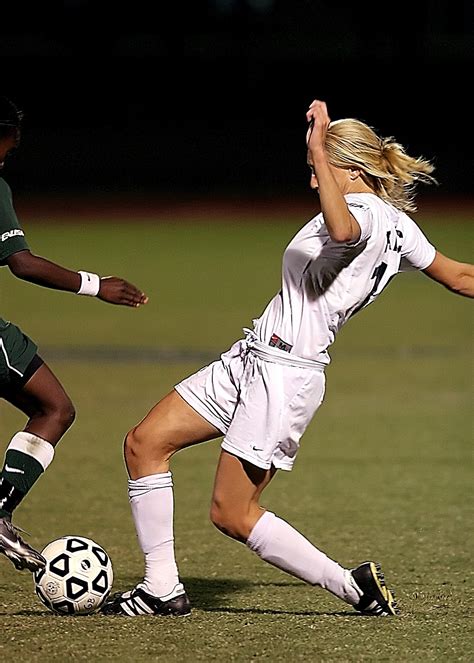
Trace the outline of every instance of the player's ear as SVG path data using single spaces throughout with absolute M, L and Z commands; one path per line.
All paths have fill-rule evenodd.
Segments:
M 350 180 L 354 181 L 355 180 L 361 175 L 361 173 L 360 169 L 356 168 L 349 168 L 349 176 Z

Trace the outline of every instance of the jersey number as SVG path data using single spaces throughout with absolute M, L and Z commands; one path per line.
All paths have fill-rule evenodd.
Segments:
M 357 308 L 354 309 L 351 315 L 353 315 L 359 311 L 367 305 L 375 295 L 379 294 L 379 287 L 382 281 L 384 275 L 387 269 L 387 263 L 383 262 L 375 268 L 371 278 L 374 279 L 374 283 L 372 289 L 366 297 Z M 380 291 L 388 284 L 390 280 L 394 275 L 393 275 L 381 286 Z

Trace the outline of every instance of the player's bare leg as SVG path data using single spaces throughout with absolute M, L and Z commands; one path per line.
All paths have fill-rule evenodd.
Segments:
M 275 467 L 267 470 L 262 469 L 223 450 L 220 457 L 216 473 L 212 498 L 210 518 L 213 523 L 219 530 L 242 543 L 246 543 L 255 525 L 266 511 L 259 503 L 262 492 L 272 479 L 276 472 Z
M 43 363 L 27 382 L 21 390 L 9 392 L 3 397 L 9 402 L 28 416 L 28 422 L 23 430 L 45 440 L 54 448 L 75 420 L 75 409 L 69 397 L 61 384 L 47 364 Z
M 219 437 L 222 433 L 197 413 L 174 389 L 169 393 L 157 404 L 151 410 L 141 422 L 130 431 L 126 437 L 124 448 L 125 459 L 130 478 L 134 479 L 156 473 L 168 472 L 170 459 L 174 453 L 184 448 Z
M 321 586 L 365 614 L 382 615 L 392 615 L 398 612 L 393 597 L 386 587 L 380 569 L 372 562 L 367 562 L 352 570 L 345 569 L 322 552 L 288 523 L 260 506 L 259 500 L 264 489 L 275 474 L 275 469 L 261 469 L 227 452 L 222 450 L 216 475 L 211 510 L 211 519 L 218 529 L 229 536 L 244 543 L 263 560 L 292 575 L 312 585 Z
M 173 501 L 172 484 L 169 462 L 175 451 L 220 436 L 221 432 L 196 413 L 174 390 L 151 410 L 144 420 L 127 435 L 125 446 L 125 457 L 131 479 L 129 483 L 129 495 L 140 544 L 145 556 L 145 576 L 143 582 L 129 592 L 115 594 L 101 610 L 106 614 L 129 615 L 185 615 L 190 613 L 190 605 L 179 579 L 174 555 L 173 534 Z M 221 531 L 242 542 L 267 562 L 313 585 L 320 585 L 360 610 L 372 614 L 394 614 L 394 601 L 379 578 L 374 576 L 376 569 L 369 562 L 357 569 L 361 585 L 355 582 L 353 574 L 329 558 L 286 522 L 261 507 L 259 502 L 262 492 L 275 474 L 275 469 L 264 470 L 223 451 L 217 469 L 211 512 L 212 521 Z M 379 601 L 366 602 L 367 589 L 376 594 Z
M 139 424 L 126 435 L 124 450 L 125 459 L 129 474 L 129 497 L 140 546 L 145 556 L 145 574 L 142 582 L 129 592 L 114 594 L 101 610 L 105 614 L 128 615 L 167 615 L 184 616 L 190 614 L 191 608 L 183 586 L 180 582 L 174 551 L 173 520 L 173 486 L 169 463 L 173 454 L 183 448 L 218 437 L 223 434 L 204 419 L 173 390 L 158 403 Z
M 0 551 L 10 559 L 17 569 L 27 569 L 33 572 L 44 566 L 45 561 L 41 554 L 24 541 L 18 529 L 11 524 L 12 513 L 52 461 L 54 454 L 54 447 L 73 422 L 75 409 L 60 383 L 46 364 L 42 364 L 22 388 L 2 395 L 5 399 L 29 417 L 27 424 L 24 429 L 13 436 L 6 451 L 4 465 L 0 475 Z

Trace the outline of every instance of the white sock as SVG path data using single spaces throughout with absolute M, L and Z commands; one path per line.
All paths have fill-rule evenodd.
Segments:
M 48 468 L 54 457 L 55 450 L 51 443 L 46 440 L 26 431 L 22 431 L 15 434 L 12 438 L 6 450 L 12 450 L 20 452 L 33 457 L 42 467 L 44 472 Z
M 139 586 L 147 592 L 164 600 L 168 600 L 184 592 L 184 587 L 180 582 L 174 552 L 173 517 L 173 485 L 171 472 L 150 475 L 136 480 L 128 480 L 128 490 L 132 513 L 137 533 L 139 544 L 145 556 L 145 576 Z
M 361 594 L 350 580 L 350 572 L 342 567 L 310 543 L 305 537 L 286 522 L 269 511 L 266 511 L 254 526 L 247 541 L 247 546 L 263 560 L 292 575 L 312 585 L 318 585 L 327 590 L 346 602 L 354 605 L 359 602 Z

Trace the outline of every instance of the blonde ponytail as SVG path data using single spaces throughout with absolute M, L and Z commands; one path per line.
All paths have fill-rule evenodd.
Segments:
M 395 141 L 394 137 L 380 138 L 373 129 L 361 121 L 349 118 L 335 121 L 330 124 L 326 136 L 326 148 L 331 165 L 342 168 L 355 167 L 361 170 L 363 179 L 376 194 L 402 211 L 415 211 L 415 189 L 418 182 L 429 183 L 437 183 L 431 174 L 435 167 L 427 160 L 421 157 L 415 158 L 407 154 L 403 146 Z

